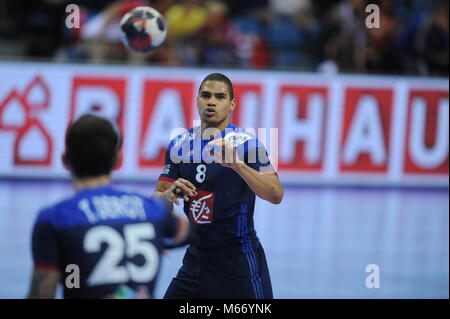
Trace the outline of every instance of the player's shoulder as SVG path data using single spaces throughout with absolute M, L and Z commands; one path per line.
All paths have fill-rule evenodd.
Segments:
M 79 201 L 85 199 L 92 200 L 95 206 L 95 202 L 98 201 L 100 206 L 105 205 L 107 206 L 112 205 L 116 207 L 120 207 L 121 210 L 129 210 L 134 211 L 137 215 L 144 216 L 147 221 L 156 221 L 164 218 L 166 210 L 164 204 L 159 200 L 134 190 L 126 189 L 122 189 L 116 186 L 110 185 L 78 193 L 74 199 L 78 205 Z
M 58 227 L 59 223 L 61 220 L 61 213 L 65 207 L 69 206 L 69 204 L 72 200 L 74 196 L 70 197 L 53 204 L 44 207 L 39 210 L 36 220 L 36 224 L 50 224 L 54 226 L 54 227 Z
M 47 206 L 41 209 L 38 213 L 36 220 L 36 224 L 55 224 L 56 212 L 56 205 L 50 205 L 52 206 Z
M 108 195 L 121 197 L 126 201 L 127 199 L 132 201 L 137 200 L 141 201 L 146 209 L 148 210 L 159 209 L 165 206 L 160 199 L 143 194 L 137 191 L 129 190 L 125 190 L 114 187 L 109 187 L 107 196 Z
M 178 134 L 173 138 L 170 141 L 168 148 L 170 150 L 173 146 L 178 146 L 186 142 L 189 142 L 195 139 L 200 130 L 199 126 L 195 127 L 193 127 Z
M 147 218 L 154 220 L 163 219 L 167 211 L 166 205 L 161 199 L 151 196 L 146 195 L 135 191 L 126 191 L 115 189 L 117 195 L 128 197 L 132 200 L 139 200 L 142 202 Z
M 134 191 L 117 191 L 122 195 L 135 197 L 140 199 L 146 204 L 154 205 L 159 206 L 160 204 L 160 200 L 156 198 Z
M 231 144 L 236 147 L 240 146 L 251 147 L 257 147 L 260 142 L 255 134 L 252 130 L 246 129 L 233 124 L 231 124 L 224 130 L 224 139 Z

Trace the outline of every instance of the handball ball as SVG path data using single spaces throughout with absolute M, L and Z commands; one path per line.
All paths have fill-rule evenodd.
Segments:
M 147 53 L 159 47 L 165 40 L 167 33 L 167 26 L 164 18 L 158 11 L 153 8 L 144 6 L 139 6 L 126 13 L 122 18 L 120 24 L 123 35 L 122 36 L 122 40 L 125 46 L 134 52 L 143 53 Z

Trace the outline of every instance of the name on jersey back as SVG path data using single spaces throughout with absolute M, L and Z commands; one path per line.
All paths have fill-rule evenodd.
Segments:
M 102 220 L 121 219 L 125 218 L 127 219 L 146 220 L 146 216 L 143 199 L 137 196 L 131 195 L 114 196 L 108 195 L 102 195 L 98 196 L 93 196 L 90 200 L 86 198 L 79 201 L 78 206 L 85 214 L 90 223 L 97 223 Z

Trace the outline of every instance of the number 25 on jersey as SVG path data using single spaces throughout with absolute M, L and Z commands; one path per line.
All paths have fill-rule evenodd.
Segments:
M 159 263 L 159 255 L 157 249 L 149 240 L 155 239 L 155 230 L 153 224 L 149 223 L 142 223 L 138 224 L 128 224 L 123 227 L 124 236 L 122 237 L 120 233 L 112 227 L 104 225 L 100 225 L 92 228 L 86 233 L 83 244 L 84 250 L 88 253 L 96 253 L 101 251 L 102 244 L 106 243 L 107 247 L 104 253 L 87 280 L 88 284 L 92 286 L 108 284 L 125 283 L 131 280 L 138 283 L 143 283 L 150 282 L 155 277 Z M 128 262 L 124 265 L 119 265 L 125 256 L 128 258 L 132 258 L 137 255 L 143 256 L 145 261 L 143 265 L 137 267 L 134 263 Z

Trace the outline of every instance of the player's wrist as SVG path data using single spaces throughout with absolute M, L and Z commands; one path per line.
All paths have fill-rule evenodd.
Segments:
M 244 162 L 243 161 L 240 161 L 236 162 L 236 163 L 232 165 L 232 169 L 238 173 L 242 172 L 242 171 L 245 167 L 246 166 Z

